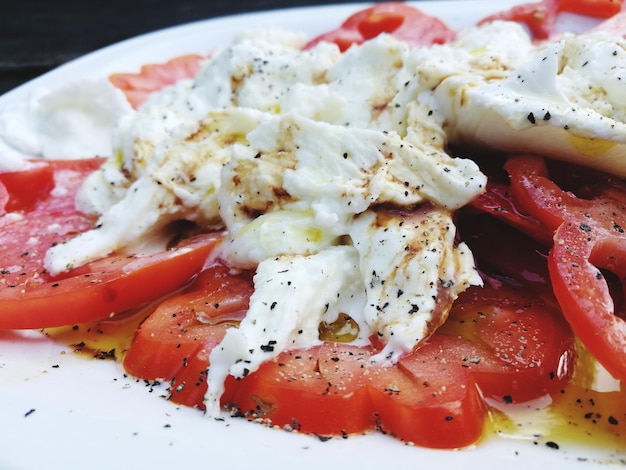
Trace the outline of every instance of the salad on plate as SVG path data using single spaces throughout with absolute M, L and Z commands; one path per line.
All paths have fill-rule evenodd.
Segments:
M 317 36 L 270 26 L 243 31 L 226 45 L 92 78 L 72 81 L 0 106 L 0 242 L 0 328 L 6 332 L 34 330 L 62 344 L 112 360 L 128 376 L 165 386 L 168 400 L 193 408 L 204 418 L 240 417 L 275 428 L 326 439 L 379 432 L 418 447 L 468 450 L 490 435 L 540 437 L 553 449 L 563 441 L 592 441 L 617 459 L 624 451 L 626 352 L 624 297 L 626 137 L 622 78 L 626 77 L 626 47 L 620 1 L 546 0 L 514 7 L 458 29 L 414 4 L 390 2 L 365 6 Z M 594 18 L 593 25 L 574 32 L 558 29 L 563 14 Z

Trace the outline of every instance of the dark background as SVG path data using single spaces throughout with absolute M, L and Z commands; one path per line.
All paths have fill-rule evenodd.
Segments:
M 188 22 L 232 14 L 280 8 L 341 3 L 358 3 L 355 1 L 319 0 L 125 0 L 93 1 L 89 0 L 4 0 L 0 4 L 0 94 L 5 92 L 38 75 L 81 55 L 122 40 L 144 33 Z

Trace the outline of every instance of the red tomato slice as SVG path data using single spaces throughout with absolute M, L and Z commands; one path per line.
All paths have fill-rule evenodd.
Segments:
M 383 33 L 388 33 L 412 46 L 422 45 L 427 46 L 444 43 L 452 40 L 456 37 L 456 33 L 437 18 L 428 15 L 408 5 L 398 2 L 384 2 L 363 10 L 351 16 L 343 22 L 339 28 L 320 35 L 308 43 L 304 48 L 310 48 L 320 42 L 332 42 L 338 45 L 341 51 L 345 51 L 353 44 L 360 44 Z
M 371 349 L 330 343 L 308 349 L 283 352 L 275 360 L 262 364 L 259 370 L 238 381 L 230 381 L 222 403 L 234 409 L 242 416 L 301 432 L 329 436 L 361 433 L 375 429 L 376 420 L 371 408 L 368 392 L 363 381 L 363 373 L 372 354 Z
M 561 0 L 559 4 L 560 10 L 593 17 L 605 18 L 609 18 L 621 11 L 623 3 L 623 0 Z
M 400 359 L 397 366 L 372 365 L 369 360 L 376 349 L 331 343 L 301 351 L 291 351 L 281 354 L 275 361 L 265 364 L 256 372 L 236 382 L 230 382 L 227 401 L 250 419 L 265 420 L 273 425 L 292 427 L 297 422 L 299 431 L 324 435 L 337 435 L 368 431 L 374 425 L 386 433 L 421 446 L 440 448 L 466 447 L 482 435 L 486 408 L 483 396 L 506 403 L 524 402 L 560 389 L 572 370 L 567 366 L 572 359 L 573 337 L 559 314 L 539 301 L 504 288 L 483 290 L 478 287 L 462 298 L 451 314 L 452 320 L 415 352 Z
M 508 224 L 508 216 L 502 219 L 468 210 L 464 210 L 458 215 L 457 224 L 460 236 L 469 246 L 475 258 L 478 269 L 489 276 L 503 279 L 507 282 L 523 286 L 525 290 L 529 290 L 536 293 L 542 300 L 552 305 L 556 305 L 547 265 L 547 254 L 549 249 L 546 245 L 538 243 L 532 238 L 517 230 Z
M 506 11 L 487 16 L 477 23 L 480 25 L 490 21 L 498 20 L 513 21 L 518 22 L 526 26 L 534 39 L 542 40 L 550 38 L 555 30 L 556 20 L 559 9 L 559 0 L 540 0 L 542 1 L 521 4 L 517 5 Z
M 134 376 L 149 380 L 159 380 L 172 381 L 171 394 L 172 401 L 190 406 L 201 406 L 207 388 L 203 378 L 209 365 L 208 360 L 208 353 L 221 340 L 227 329 L 240 320 L 247 310 L 249 298 L 253 290 L 251 273 L 243 272 L 235 275 L 225 266 L 217 264 L 210 267 L 201 272 L 191 285 L 180 294 L 161 303 L 156 309 L 141 325 L 130 349 L 123 361 L 126 371 Z
M 5 206 L 9 212 L 0 218 L 0 291 L 7 295 L 32 285 L 41 284 L 49 281 L 50 277 L 43 268 L 43 258 L 47 249 L 54 244 L 63 242 L 72 236 L 91 228 L 94 219 L 79 212 L 75 207 L 74 200 L 76 192 L 86 177 L 102 165 L 102 159 L 69 161 L 41 161 L 34 163 L 32 168 L 22 172 L 0 173 L 0 181 L 7 191 L 7 201 Z M 58 189 L 52 194 L 53 187 Z
M 451 310 L 449 321 L 441 333 L 454 333 L 486 348 L 492 354 L 476 354 L 466 366 L 484 396 L 506 403 L 522 403 L 552 393 L 558 393 L 573 373 L 574 349 L 574 337 L 560 310 L 538 298 L 530 291 L 516 289 L 497 281 L 489 280 L 484 288 L 473 287 L 462 294 Z
M 538 157 L 528 157 L 518 156 L 510 159 L 506 166 L 511 176 L 512 185 L 511 190 L 519 205 L 554 231 L 554 243 L 548 258 L 548 265 L 555 295 L 572 329 L 589 350 L 615 378 L 626 382 L 626 362 L 623 355 L 626 350 L 626 322 L 623 317 L 624 291 L 623 287 L 626 283 L 626 210 L 624 203 L 625 185 L 609 176 L 604 176 L 605 184 L 600 184 L 601 175 L 587 170 L 581 182 L 584 199 L 564 190 L 551 180 L 544 160 Z M 609 273 L 616 278 L 619 290 L 614 289 L 613 296 L 607 277 Z
M 196 76 L 200 69 L 201 63 L 206 57 L 194 54 L 189 54 L 172 59 L 165 63 L 161 64 L 150 64 L 142 66 L 139 73 L 118 73 L 110 75 L 109 78 L 112 84 L 123 91 L 131 105 L 136 109 L 153 93 L 173 84 L 182 79 L 192 78 Z
M 202 267 L 218 239 L 215 234 L 193 236 L 167 251 L 143 256 L 129 255 L 113 255 L 87 264 L 46 282 L 37 282 L 19 286 L 5 286 L 0 293 L 0 329 L 27 329 L 63 326 L 106 318 L 155 300 L 175 290 L 192 278 Z M 36 277 L 37 273 L 28 273 L 29 276 Z
M 483 18 L 478 24 L 482 24 L 489 21 L 498 20 L 514 21 L 525 25 L 529 30 L 533 38 L 540 40 L 549 39 L 555 33 L 557 17 L 560 12 L 567 12 L 601 18 L 609 18 L 620 12 L 622 7 L 622 0 L 541 0 L 537 2 L 531 2 L 517 5 L 506 11 Z
M 4 215 L 6 212 L 6 206 L 9 200 L 9 193 L 6 187 L 2 182 L 0 179 L 0 216 Z
M 19 211 L 28 211 L 32 209 L 36 203 L 48 197 L 49 193 L 55 187 L 54 176 L 54 170 L 53 166 L 46 162 L 32 162 L 27 170 L 21 171 L 0 173 L 0 180 L 6 188 L 8 199 L 5 205 L 6 212 Z M 87 164 L 87 169 L 91 168 L 91 164 Z
M 55 278 L 49 275 L 43 267 L 43 259 L 48 248 L 92 227 L 94 219 L 81 213 L 74 206 L 75 193 L 86 177 L 101 165 L 102 159 L 69 161 L 41 161 L 25 172 L 0 174 L 0 180 L 7 190 L 8 200 L 4 206 L 12 210 L 0 217 L 0 329 L 19 329 L 61 326 L 102 319 L 159 298 L 184 284 L 200 270 L 217 240 L 217 235 L 202 235 L 185 241 L 169 251 L 146 256 L 111 256 L 76 269 Z
M 498 219 L 502 220 L 513 227 L 543 244 L 547 246 L 551 244 L 552 239 L 550 231 L 538 220 L 525 214 L 521 213 L 510 195 L 509 188 L 507 185 L 496 182 L 489 179 L 485 191 L 475 198 L 470 205 L 482 212 L 489 214 Z

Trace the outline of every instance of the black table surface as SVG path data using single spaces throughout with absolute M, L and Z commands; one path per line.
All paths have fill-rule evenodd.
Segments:
M 81 55 L 125 39 L 144 33 L 193 21 L 233 14 L 281 8 L 340 3 L 336 0 L 110 0 L 103 1 L 68 0 L 16 0 L 2 3 L 0 9 L 0 94 L 10 90 L 26 81 Z M 353 0 L 341 3 L 357 3 Z

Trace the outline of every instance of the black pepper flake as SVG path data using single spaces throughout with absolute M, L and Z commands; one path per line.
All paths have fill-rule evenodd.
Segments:
M 579 226 L 580 229 L 585 232 L 591 232 L 592 230 L 592 229 L 589 225 L 582 223 Z
M 275 346 L 277 342 L 274 340 L 270 340 L 267 345 L 261 345 L 260 349 L 265 352 L 273 352 L 275 348 L 273 347 Z
M 276 307 L 277 303 L 277 302 L 274 301 L 270 306 L 270 310 L 272 310 Z
M 27 417 L 34 413 L 36 410 L 33 408 L 31 409 L 24 414 L 24 417 Z
M 608 419 L 609 424 L 613 425 L 617 425 L 619 424 L 618 420 L 614 417 L 613 416 L 609 416 Z
M 533 124 L 537 123 L 536 122 L 534 115 L 532 112 L 530 112 L 527 117 L 528 121 L 532 123 Z
M 441 287 L 446 289 L 451 288 L 454 284 L 453 280 L 446 280 L 440 279 L 440 281 Z
M 445 421 L 451 421 L 455 418 L 454 417 L 449 415 L 445 417 Z
M 547 111 L 544 115 L 543 120 L 545 121 L 549 121 L 551 119 L 551 115 L 549 111 Z
M 552 441 L 547 441 L 546 444 L 547 447 L 553 449 L 557 450 L 559 449 L 559 445 L 556 442 Z
M 504 403 L 507 404 L 511 404 L 513 403 L 513 399 L 512 396 L 508 395 L 506 395 L 502 397 Z

